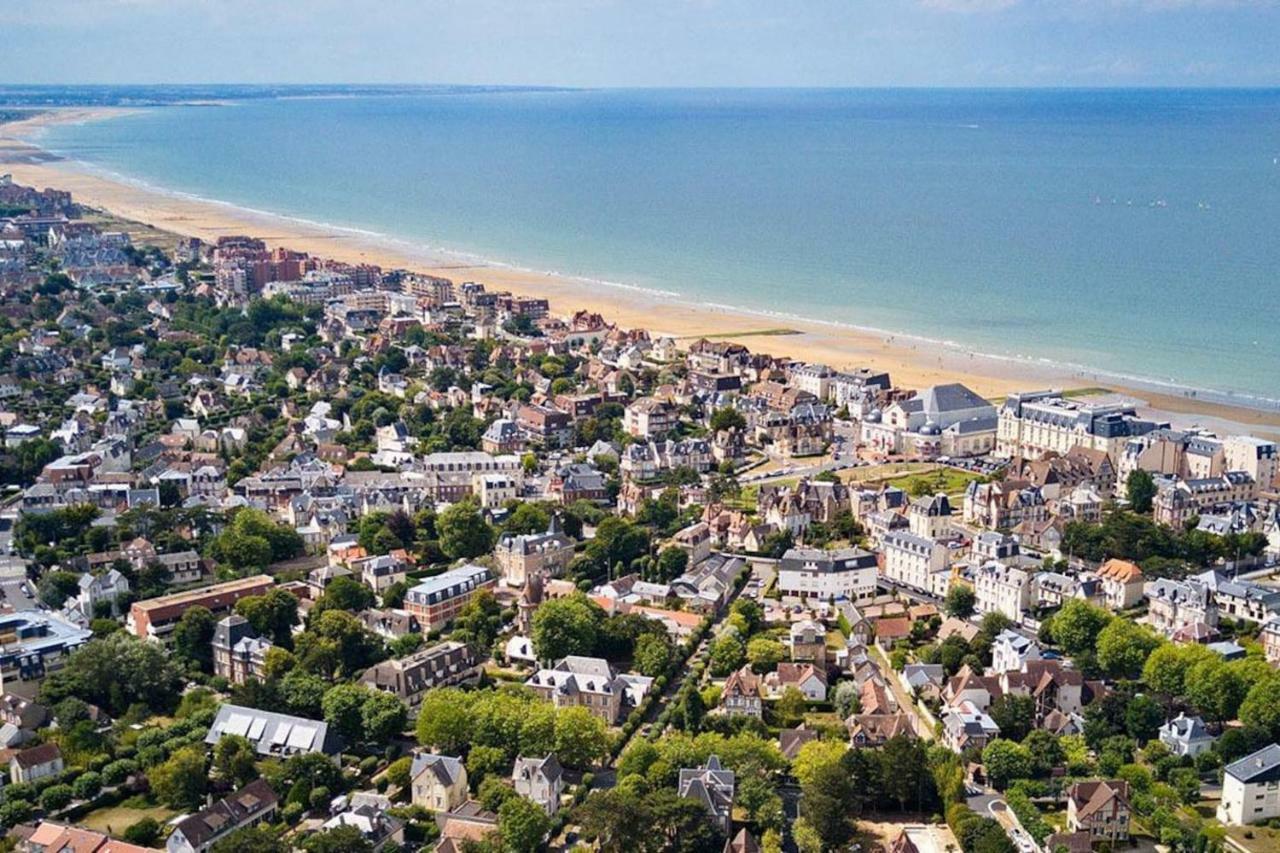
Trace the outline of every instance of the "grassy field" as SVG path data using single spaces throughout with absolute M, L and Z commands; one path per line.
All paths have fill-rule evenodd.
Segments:
M 1226 827 L 1227 835 L 1236 843 L 1253 853 L 1280 853 L 1280 830 L 1259 826 L 1239 827 Z
M 134 807 L 131 801 L 126 801 L 129 805 L 123 804 L 97 809 L 83 816 L 78 822 L 89 829 L 118 836 L 123 830 L 146 817 L 150 817 L 162 824 L 177 814 L 174 810 L 158 805 L 146 807 Z

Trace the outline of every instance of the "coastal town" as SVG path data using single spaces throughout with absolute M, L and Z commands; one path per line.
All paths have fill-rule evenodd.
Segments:
M 0 176 L 0 730 L 0 850 L 47 852 L 607 851 L 1081 853 L 1093 850 L 1280 851 L 1280 448 L 1267 437 L 1171 423 L 1131 398 L 1096 388 L 1032 389 L 989 400 L 959 382 L 904 388 L 875 364 L 833 366 L 766 354 L 770 336 L 675 336 L 617 325 L 594 311 L 409 270 L 340 262 L 240 234 L 205 240 L 152 228 Z

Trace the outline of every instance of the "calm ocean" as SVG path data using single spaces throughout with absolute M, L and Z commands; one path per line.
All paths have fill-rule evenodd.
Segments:
M 672 292 L 685 298 L 918 335 L 997 355 L 1042 359 L 1195 388 L 1280 399 L 1280 91 L 862 90 L 664 90 L 476 93 L 249 101 L 223 107 L 165 107 L 114 121 L 52 128 L 42 140 L 51 149 L 159 187 L 546 270 Z

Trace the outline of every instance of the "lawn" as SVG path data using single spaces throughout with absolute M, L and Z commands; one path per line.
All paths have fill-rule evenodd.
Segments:
M 89 829 L 118 836 L 128 827 L 146 817 L 150 817 L 163 824 L 178 813 L 161 805 L 145 806 L 135 802 L 136 798 L 132 798 L 118 805 L 96 809 L 80 818 L 78 823 Z
M 1242 847 L 1254 853 L 1280 853 L 1280 831 L 1261 826 L 1253 826 L 1243 827 L 1231 826 L 1225 828 L 1231 839 Z

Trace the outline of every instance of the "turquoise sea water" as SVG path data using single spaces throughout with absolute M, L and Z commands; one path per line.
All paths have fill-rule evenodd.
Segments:
M 166 107 L 111 121 L 52 128 L 41 142 L 55 151 L 156 186 L 286 215 L 343 225 L 529 267 L 677 293 L 684 298 L 918 335 L 984 353 L 1086 366 L 1092 370 L 1247 397 L 1280 398 L 1280 91 L 872 90 L 666 90 L 468 93 L 248 101 L 220 107 Z

